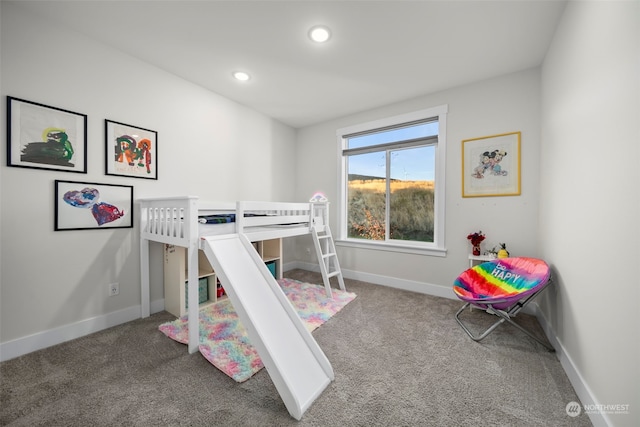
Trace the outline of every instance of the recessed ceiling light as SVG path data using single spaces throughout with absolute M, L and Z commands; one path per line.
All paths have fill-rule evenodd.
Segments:
M 249 74 L 245 72 L 241 71 L 234 71 L 233 73 L 233 77 L 238 80 L 241 81 L 247 81 L 251 78 Z
M 316 42 L 321 43 L 328 41 L 331 36 L 331 32 L 327 27 L 323 26 L 316 26 L 311 28 L 309 32 L 309 36 L 312 40 Z

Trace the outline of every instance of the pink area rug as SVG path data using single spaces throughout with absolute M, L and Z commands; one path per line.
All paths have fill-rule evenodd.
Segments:
M 200 341 L 199 350 L 207 360 L 220 370 L 238 382 L 246 381 L 264 366 L 256 350 L 250 343 L 245 329 L 241 323 L 230 301 L 225 299 L 200 311 Z M 323 286 L 306 283 L 290 279 L 279 279 L 278 283 L 295 308 L 309 331 L 313 331 L 324 323 L 356 297 L 355 293 L 332 289 L 333 298 L 328 298 Z M 188 344 L 188 328 L 187 315 L 160 325 L 159 330 L 172 339 L 184 344 Z

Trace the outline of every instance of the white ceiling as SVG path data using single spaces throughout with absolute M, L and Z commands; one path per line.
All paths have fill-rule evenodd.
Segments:
M 541 65 L 565 5 L 563 0 L 519 0 L 379 1 L 206 1 L 86 1 L 18 1 L 22 7 L 44 16 L 56 24 L 79 32 L 237 102 L 297 128 L 465 84 Z M 306 37 L 309 27 L 321 23 L 332 29 L 332 38 L 324 45 L 315 44 Z M 236 82 L 231 75 L 233 70 L 245 70 L 253 76 L 249 82 Z

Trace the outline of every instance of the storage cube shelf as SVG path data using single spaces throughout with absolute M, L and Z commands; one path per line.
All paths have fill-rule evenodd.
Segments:
M 216 274 L 211 275 L 206 277 L 199 278 L 198 290 L 199 296 L 198 300 L 199 304 L 205 303 L 209 300 L 209 296 L 212 292 L 216 292 Z M 185 294 L 185 305 L 188 309 L 188 287 L 186 281 L 184 286 Z
M 164 244 L 164 294 L 165 310 L 177 317 L 187 314 L 187 292 L 188 274 L 187 249 L 179 246 Z M 203 308 L 216 302 L 221 298 L 226 298 L 223 287 L 219 285 L 219 281 L 204 252 L 198 250 L 199 306 Z M 281 238 L 268 240 L 253 242 L 254 247 L 276 279 L 282 278 L 282 249 Z

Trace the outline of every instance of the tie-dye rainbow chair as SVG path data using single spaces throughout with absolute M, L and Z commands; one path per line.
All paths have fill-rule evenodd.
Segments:
M 453 289 L 456 296 L 466 302 L 455 315 L 457 321 L 463 329 L 473 340 L 478 341 L 482 340 L 502 323 L 507 322 L 514 326 L 541 344 L 550 351 L 555 351 L 550 345 L 519 325 L 511 319 L 551 283 L 549 266 L 543 261 L 535 258 L 515 257 L 494 260 L 477 265 L 463 272 L 454 282 Z M 469 306 L 480 308 L 488 313 L 495 315 L 500 318 L 480 335 L 474 335 L 460 319 L 460 314 Z

